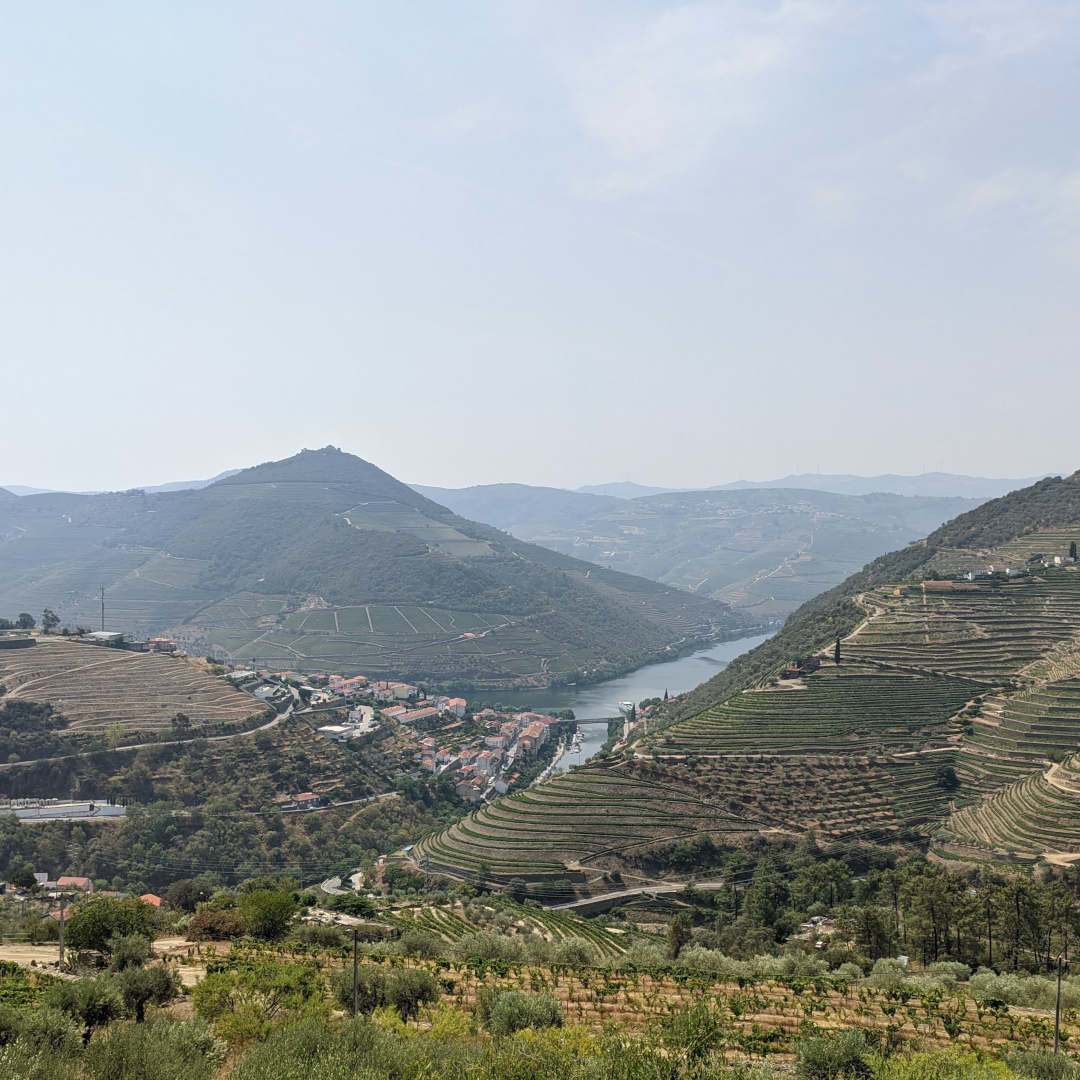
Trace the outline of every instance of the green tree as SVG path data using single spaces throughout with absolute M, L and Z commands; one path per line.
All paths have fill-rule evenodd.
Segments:
M 130 968 L 142 967 L 150 958 L 152 954 L 150 939 L 139 934 L 115 936 L 107 944 L 107 951 L 110 957 L 110 968 L 114 971 L 123 971 Z
M 70 1016 L 83 1026 L 83 1045 L 88 1044 L 95 1029 L 109 1023 L 120 1015 L 122 1010 L 122 999 L 112 979 L 106 976 L 96 978 L 61 982 L 49 988 L 45 995 L 45 1004 L 57 1009 Z
M 15 859 L 11 863 L 8 870 L 7 879 L 11 884 L 23 889 L 30 889 L 36 886 L 37 882 L 35 878 L 32 865 L 24 859 Z
M 248 931 L 252 936 L 267 940 L 277 940 L 285 936 L 297 911 L 297 903 L 292 893 L 283 889 L 256 889 L 240 896 L 238 907 Z
M 680 912 L 674 916 L 669 925 L 667 939 L 667 955 L 669 959 L 677 959 L 685 945 L 690 941 L 691 933 L 690 916 L 685 912 Z
M 190 732 L 192 725 L 190 718 L 184 712 L 177 712 L 170 721 L 175 734 L 182 737 Z
M 113 940 L 135 935 L 149 939 L 153 937 L 154 911 L 150 906 L 135 898 L 98 897 L 94 896 L 80 902 L 69 920 L 67 928 L 67 941 L 70 947 L 76 950 L 84 949 L 107 953 Z
M 45 608 L 42 614 L 41 621 L 42 630 L 44 634 L 51 634 L 60 623 L 60 619 L 53 610 L 49 608 Z
M 147 967 L 129 967 L 118 976 L 118 985 L 125 1008 L 137 1023 L 143 1023 L 145 1016 L 145 1009 L 148 1004 L 163 1005 L 175 999 L 179 995 L 180 985 L 178 973 L 172 969 L 160 964 Z
M 36 624 L 34 617 L 30 613 L 23 612 L 18 615 L 15 622 L 16 628 L 24 630 L 32 630 Z

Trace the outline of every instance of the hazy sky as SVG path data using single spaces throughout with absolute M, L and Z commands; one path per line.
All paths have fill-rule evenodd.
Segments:
M 87 489 L 192 478 L 333 442 L 410 481 L 450 485 L 507 480 L 566 485 L 614 479 L 693 485 L 803 471 L 956 471 L 1015 476 L 1080 467 L 1076 436 L 1080 380 L 1080 4 L 1077 0 L 610 2 L 306 3 L 106 3 L 9 4 L 0 41 L 0 393 L 0 481 Z

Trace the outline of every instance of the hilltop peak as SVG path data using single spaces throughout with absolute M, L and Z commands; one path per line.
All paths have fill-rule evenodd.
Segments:
M 415 504 L 419 498 L 409 487 L 401 483 L 388 473 L 362 458 L 331 445 L 318 449 L 305 448 L 290 457 L 275 461 L 265 462 L 242 470 L 215 483 L 213 487 L 268 483 L 314 483 L 359 485 L 368 493 L 382 495 L 410 505 Z

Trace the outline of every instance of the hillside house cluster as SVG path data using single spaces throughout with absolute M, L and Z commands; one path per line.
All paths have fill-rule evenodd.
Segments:
M 519 763 L 534 756 L 552 738 L 552 728 L 560 722 L 554 717 L 532 712 L 508 714 L 485 708 L 473 717 L 482 727 L 482 734 L 473 735 L 464 745 L 450 746 L 431 735 L 421 740 L 418 758 L 423 770 L 437 775 L 455 769 L 456 791 L 465 801 L 479 802 L 491 788 L 497 793 L 505 793 L 516 776 L 513 770 Z

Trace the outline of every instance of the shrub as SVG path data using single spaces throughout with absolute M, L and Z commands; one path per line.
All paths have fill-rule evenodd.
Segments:
M 224 1048 L 212 1034 L 206 1024 L 199 1020 L 181 1022 L 161 1019 L 147 1024 L 118 1023 L 93 1040 L 86 1054 L 86 1067 L 91 1080 L 208 1080 L 224 1058 Z
M 982 1060 L 975 1054 L 957 1051 L 939 1051 L 889 1059 L 881 1064 L 874 1075 L 882 1080 L 1006 1080 L 1013 1075 L 1003 1063 Z
M 111 938 L 107 945 L 107 950 L 110 956 L 110 965 L 111 969 L 118 972 L 133 967 L 140 967 L 151 957 L 151 944 L 148 938 L 138 934 L 118 936 Z
M 945 976 L 957 981 L 968 981 L 972 973 L 969 966 L 960 962 L 946 961 L 939 961 L 931 964 L 926 968 L 931 975 Z
M 729 1027 L 719 1012 L 701 1002 L 680 1011 L 661 1022 L 661 1037 L 670 1052 L 696 1062 L 723 1047 L 729 1033 Z
M 574 968 L 579 968 L 588 966 L 593 962 L 595 955 L 594 947 L 584 938 L 571 937 L 555 943 L 551 951 L 551 963 Z
M 846 962 L 839 965 L 836 969 L 835 974 L 841 978 L 851 980 L 857 980 L 863 978 L 864 973 L 861 967 L 854 963 Z
M 417 1016 L 422 1005 L 437 1002 L 439 992 L 435 980 L 428 972 L 417 969 L 384 969 L 369 964 L 358 966 L 356 987 L 357 1007 L 359 1015 L 369 1015 L 381 1008 L 392 1007 L 403 1022 Z M 347 1011 L 351 1012 L 353 1005 L 353 978 L 351 968 L 334 972 L 333 989 L 337 1002 Z
M 78 1052 L 81 1044 L 81 1030 L 71 1016 L 53 1007 L 39 1007 L 32 1010 L 20 1009 L 10 1006 L 0 1006 L 0 1046 L 8 1045 L 18 1040 L 35 1050 L 39 1049 L 61 1056 L 70 1056 Z
M 301 923 L 293 928 L 290 937 L 299 944 L 315 946 L 325 948 L 340 948 L 345 946 L 347 941 L 345 933 L 339 926 L 315 923 Z
M 274 1023 L 290 1022 L 306 1016 L 321 1016 L 326 1014 L 325 985 L 317 968 L 311 965 L 258 961 L 210 972 L 191 992 L 196 1012 L 203 1019 L 214 1024 L 219 1034 L 230 1043 L 241 1043 L 267 1038 Z
M 429 932 L 421 930 L 408 930 L 403 933 L 398 941 L 398 948 L 403 955 L 412 956 L 427 959 L 432 959 L 442 956 L 445 950 L 442 941 Z
M 563 1026 L 563 1014 L 559 1003 L 549 995 L 533 995 L 514 990 L 495 990 L 484 987 L 478 994 L 477 1013 L 480 1023 L 494 1035 L 509 1035 L 525 1029 L 540 1029 Z
M 429 972 L 413 968 L 392 970 L 386 985 L 386 1003 L 394 1008 L 403 1021 L 416 1018 L 422 1005 L 435 1003 L 439 996 L 439 990 L 434 978 Z
M 870 1060 L 870 1054 L 864 1034 L 856 1028 L 833 1033 L 821 1034 L 800 1038 L 797 1045 L 795 1074 L 802 1080 L 842 1080 L 868 1078 L 873 1075 Z
M 196 941 L 230 940 L 243 936 L 245 929 L 244 921 L 237 910 L 204 908 L 200 910 L 189 920 L 187 932 L 190 939 Z
M 23 1039 L 18 1039 L 5 1045 L 0 1045 L 0 1076 L 14 1080 L 71 1080 L 75 1074 L 75 1061 L 62 1058 L 47 1049 L 34 1045 Z
M 460 961 L 478 963 L 489 961 L 520 962 L 524 956 L 524 949 L 521 943 L 513 938 L 486 931 L 477 931 L 462 936 L 453 947 L 453 955 Z
M 1008 1056 L 1007 1061 L 1010 1068 L 1019 1076 L 1036 1080 L 1077 1080 L 1080 1076 L 1080 1064 L 1064 1055 L 1055 1055 L 1046 1051 L 1023 1051 Z
M 119 989 L 126 1009 L 138 1024 L 144 1021 L 146 1006 L 150 1004 L 163 1005 L 176 998 L 180 990 L 180 980 L 177 972 L 162 965 L 157 965 L 150 967 L 132 967 L 122 972 L 118 978 Z

